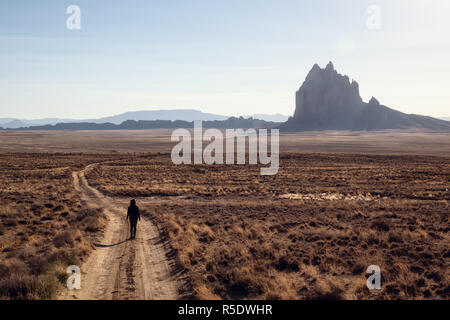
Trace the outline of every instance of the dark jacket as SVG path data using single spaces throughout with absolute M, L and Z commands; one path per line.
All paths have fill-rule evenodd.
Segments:
M 131 204 L 128 208 L 127 217 L 127 219 L 130 219 L 130 222 L 136 223 L 138 220 L 139 219 L 140 221 L 140 214 L 139 207 L 137 206 L 131 206 Z

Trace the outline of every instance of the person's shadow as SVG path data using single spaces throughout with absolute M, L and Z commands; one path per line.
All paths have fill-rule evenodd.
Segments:
M 130 240 L 131 239 L 127 239 L 113 244 L 106 244 L 94 243 L 94 246 L 97 247 L 111 247 L 119 245 L 124 243 Z

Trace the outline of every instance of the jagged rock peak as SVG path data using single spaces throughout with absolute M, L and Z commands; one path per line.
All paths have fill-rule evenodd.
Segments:
M 372 97 L 369 102 L 369 105 L 380 105 L 379 101 L 374 97 L 372 95 Z
M 309 72 L 305 80 L 308 81 L 319 81 L 319 79 L 328 78 L 333 78 L 337 76 L 338 74 L 336 70 L 335 70 L 332 62 L 330 62 L 325 66 L 327 67 L 322 68 L 316 63 L 314 64 L 312 68 Z
M 368 103 L 364 103 L 359 93 L 359 86 L 357 82 L 346 75 L 342 75 L 334 68 L 333 63 L 329 62 L 324 69 L 320 68 L 318 64 L 314 64 L 300 88 L 295 94 L 296 106 L 294 114 L 280 129 L 287 131 L 326 130 L 373 130 L 419 128 L 450 132 L 450 122 L 417 115 L 409 115 L 389 108 L 383 105 L 373 96 Z
M 352 80 L 351 83 L 351 87 L 358 92 L 359 95 L 359 86 L 358 82 L 357 82 L 354 80 Z
M 327 65 L 325 69 L 326 70 L 335 71 L 333 63 L 330 61 Z
M 299 90 L 296 93 L 296 109 L 293 118 L 297 121 L 310 125 L 316 123 L 342 122 L 347 124 L 352 120 L 350 116 L 348 119 L 341 119 L 344 115 L 349 114 L 354 115 L 358 113 L 362 107 L 362 100 L 359 94 L 359 88 L 357 82 L 351 82 L 348 76 L 339 74 L 335 69 L 331 61 L 322 70 L 316 63 L 312 68 Z

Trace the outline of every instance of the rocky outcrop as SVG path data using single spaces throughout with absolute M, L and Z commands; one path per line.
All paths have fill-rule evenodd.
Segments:
M 423 116 L 402 113 L 381 105 L 377 99 L 373 98 L 366 104 L 360 96 L 358 83 L 347 76 L 337 73 L 331 61 L 323 70 L 316 63 L 307 76 L 304 82 L 296 94 L 296 107 L 294 115 L 280 128 L 284 131 L 329 130 L 372 130 L 417 128 L 444 131 L 450 131 L 450 122 Z

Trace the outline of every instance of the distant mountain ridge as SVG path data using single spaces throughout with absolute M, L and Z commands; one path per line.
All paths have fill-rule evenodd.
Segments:
M 364 102 L 360 96 L 358 83 L 354 80 L 350 81 L 349 76 L 338 74 L 331 62 L 324 69 L 315 64 L 309 73 L 300 88 L 296 93 L 296 106 L 294 114 L 290 119 L 279 128 L 283 131 L 339 130 L 364 130 L 409 129 L 420 129 L 440 131 L 450 131 L 450 122 L 420 115 L 403 113 L 380 104 L 378 100 L 372 97 L 368 103 Z
M 255 119 L 258 119 L 266 121 L 279 122 L 285 122 L 288 120 L 289 116 L 277 113 L 278 114 L 254 114 L 249 116 L 253 118 Z
M 175 110 L 146 110 L 140 111 L 128 112 L 114 116 L 88 120 L 85 122 L 104 123 L 110 123 L 119 124 L 125 121 L 129 120 L 133 120 L 137 121 L 142 120 L 169 120 L 173 121 L 178 120 L 190 121 L 199 120 L 205 121 L 220 120 L 225 120 L 229 117 L 226 116 L 208 113 L 204 113 L 200 111 L 192 109 L 177 109 Z
M 128 112 L 113 116 L 94 119 L 77 120 L 73 119 L 68 119 L 48 118 L 32 120 L 24 120 L 12 118 L 4 118 L 0 119 L 0 127 L 15 129 L 23 127 L 37 126 L 54 125 L 61 123 L 93 123 L 98 124 L 109 123 L 118 125 L 128 120 L 141 121 L 169 120 L 174 121 L 178 120 L 187 121 L 201 120 L 203 121 L 226 120 L 231 117 L 222 115 L 201 112 L 201 111 L 193 109 L 183 109 L 163 110 L 147 110 Z M 288 118 L 288 116 L 277 114 L 271 115 L 261 114 L 245 116 L 270 122 L 285 122 Z
M 279 114 L 268 115 L 264 114 L 256 114 L 247 119 L 241 117 L 237 118 L 203 112 L 193 109 L 140 111 L 128 112 L 114 116 L 95 119 L 80 120 L 51 118 L 32 120 L 24 120 L 9 118 L 0 119 L 0 128 L 31 130 L 95 130 L 118 129 L 150 129 L 191 127 L 194 120 L 201 120 L 208 123 L 207 127 L 213 124 L 218 128 L 248 128 L 250 124 L 254 127 L 272 127 L 276 125 L 282 131 L 345 130 L 377 130 L 396 129 L 400 130 L 409 129 L 440 131 L 450 132 L 450 122 L 426 116 L 403 113 L 380 104 L 378 100 L 373 97 L 366 104 L 360 96 L 358 83 L 347 76 L 338 73 L 331 62 L 323 70 L 316 63 L 312 68 L 300 88 L 296 93 L 296 108 L 293 116 L 288 118 Z
M 188 128 L 194 128 L 194 121 L 174 120 L 141 120 L 137 121 L 133 120 L 126 120 L 120 124 L 83 122 L 77 123 L 59 123 L 52 125 L 31 126 L 12 129 L 7 129 L 10 130 L 82 130 L 131 130 L 154 129 L 165 129 Z M 225 120 L 206 120 L 202 121 L 203 128 L 233 129 L 242 128 L 272 128 L 277 126 L 281 123 L 275 122 L 270 122 L 262 120 L 250 118 L 237 117 L 231 117 Z

